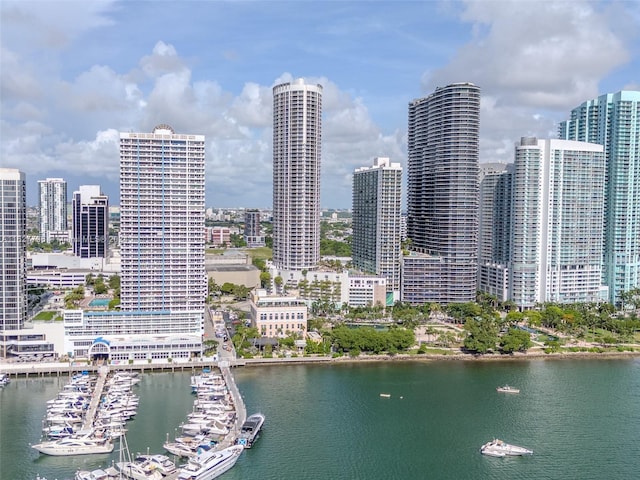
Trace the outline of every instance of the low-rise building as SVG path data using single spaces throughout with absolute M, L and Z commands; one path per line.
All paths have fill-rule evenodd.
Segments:
M 251 263 L 251 257 L 241 252 L 233 251 L 227 251 L 221 255 L 206 255 L 205 260 L 205 268 L 208 278 L 212 278 L 217 285 L 222 285 L 226 283 L 231 283 L 235 285 L 243 285 L 250 289 L 258 288 L 260 285 L 260 270 Z
M 263 336 L 270 337 L 282 337 L 294 334 L 299 334 L 304 337 L 307 328 L 308 308 L 305 301 L 293 296 L 284 296 L 268 295 L 266 290 L 259 289 L 251 296 L 251 323 Z
M 137 311 L 128 312 L 112 311 L 101 312 L 95 311 L 63 310 L 65 351 L 72 356 L 91 359 L 98 358 L 114 361 L 169 359 L 186 359 L 201 355 L 204 326 L 201 312 L 179 311 L 157 311 L 153 312 Z

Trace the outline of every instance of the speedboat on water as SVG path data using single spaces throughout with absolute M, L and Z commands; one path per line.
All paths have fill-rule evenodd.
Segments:
M 178 480 L 212 480 L 226 472 L 234 466 L 244 449 L 243 445 L 234 445 L 218 451 L 208 450 L 190 459 L 189 462 L 180 468 L 178 476 Z
M 508 385 L 504 385 L 504 386 L 497 387 L 497 392 L 506 393 L 513 393 L 515 394 L 520 393 L 520 390 L 514 387 Z
M 485 455 L 497 457 L 513 456 L 532 455 L 533 451 L 529 449 L 522 447 L 510 444 L 498 439 L 495 439 L 481 446 L 480 452 Z
M 260 413 L 256 413 L 247 418 L 241 428 L 240 434 L 236 441 L 237 444 L 242 445 L 246 448 L 250 448 L 258 437 L 265 420 L 264 414 Z

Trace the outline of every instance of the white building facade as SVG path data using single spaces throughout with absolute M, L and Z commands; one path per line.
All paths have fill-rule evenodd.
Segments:
M 278 85 L 273 88 L 273 261 L 277 268 L 297 271 L 314 269 L 320 258 L 320 195 L 322 96 L 322 86 L 306 84 L 303 79 L 298 79 L 293 82 Z
M 353 228 L 352 245 L 352 259 L 354 267 L 364 272 L 371 273 L 385 277 L 388 291 L 392 297 L 391 303 L 399 299 L 401 263 L 401 214 L 402 168 L 399 163 L 391 163 L 387 157 L 374 158 L 373 166 L 356 169 L 353 176 L 353 203 L 352 224 Z
M 104 356 L 113 361 L 127 360 L 184 359 L 201 354 L 207 284 L 204 263 L 204 176 L 205 154 L 204 135 L 176 134 L 169 125 L 159 125 L 150 133 L 120 133 L 120 213 L 121 311 L 95 312 L 75 310 L 64 312 L 65 339 L 67 351 L 75 356 Z
M 68 241 L 67 204 L 67 184 L 65 180 L 61 178 L 46 178 L 48 179 L 38 181 L 39 189 L 39 213 L 40 241 L 45 242 L 50 242 L 54 239 Z
M 161 124 L 151 133 L 120 133 L 120 243 L 121 265 L 121 310 L 126 311 L 149 311 L 160 310 L 204 312 L 204 303 L 206 295 L 206 279 L 204 260 L 205 141 L 202 135 L 175 134 L 171 127 Z
M 565 140 L 545 140 L 524 137 L 516 147 L 512 200 L 512 212 L 511 261 L 509 267 L 509 297 L 520 308 L 529 308 L 543 302 L 571 303 L 602 301 L 604 293 L 601 280 L 602 268 L 605 164 L 604 149 L 601 145 Z
M 250 307 L 252 327 L 257 328 L 261 335 L 268 337 L 284 337 L 293 334 L 299 334 L 304 337 L 307 327 L 308 308 L 306 302 L 293 296 L 288 296 L 268 295 L 265 290 L 259 289 L 252 295 Z

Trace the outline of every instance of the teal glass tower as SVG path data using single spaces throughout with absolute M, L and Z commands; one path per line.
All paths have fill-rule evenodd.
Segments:
M 606 94 L 585 102 L 573 110 L 569 119 L 559 125 L 559 138 L 602 144 L 605 148 L 606 164 L 605 207 L 604 226 L 603 282 L 609 289 L 609 302 L 616 304 L 620 304 L 620 294 L 640 286 L 640 91 L 621 91 L 611 94 Z

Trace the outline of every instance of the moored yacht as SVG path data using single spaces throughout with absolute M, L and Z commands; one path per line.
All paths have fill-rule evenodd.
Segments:
M 533 451 L 529 449 L 522 447 L 510 444 L 498 439 L 495 439 L 481 446 L 480 452 L 485 455 L 497 457 L 513 456 L 532 455 Z
M 212 480 L 223 474 L 234 466 L 244 449 L 242 445 L 234 445 L 218 451 L 208 450 L 190 459 L 188 463 L 181 467 L 179 471 L 178 480 Z
M 91 434 L 71 436 L 57 440 L 47 441 L 32 445 L 33 448 L 44 454 L 55 456 L 62 456 L 75 455 L 92 454 L 109 453 L 113 451 L 114 446 L 109 437 L 96 437 Z
M 237 444 L 242 445 L 246 448 L 250 448 L 258 437 L 265 420 L 264 414 L 260 413 L 256 413 L 247 418 L 243 424 L 239 435 L 236 441 Z

